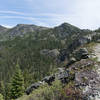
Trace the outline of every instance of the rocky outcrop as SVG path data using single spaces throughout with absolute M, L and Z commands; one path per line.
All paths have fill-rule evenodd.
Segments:
M 60 53 L 58 57 L 58 63 L 61 62 L 65 61 L 66 57 L 68 59 L 70 59 L 70 55 L 76 50 L 78 50 L 76 49 L 84 45 L 89 43 L 91 40 L 90 38 L 86 37 L 78 37 L 77 39 L 73 40 L 73 42 L 67 46 L 67 48 L 60 50 Z M 83 51 L 82 50 L 82 52 L 83 52 Z
M 55 49 L 51 50 L 47 49 L 44 49 L 40 51 L 40 54 L 48 56 L 55 58 L 59 55 L 60 51 L 59 53 L 59 50 Z
M 95 98 L 99 97 L 100 99 L 100 76 L 96 71 L 90 70 L 86 70 L 84 71 L 83 71 L 76 73 L 75 77 L 76 85 L 77 86 L 81 89 L 83 89 L 83 98 L 86 100 L 100 100 Z
M 65 84 L 71 81 L 72 80 L 74 80 L 75 76 L 75 74 L 74 73 L 70 73 L 69 70 L 64 70 L 61 68 L 60 67 L 60 71 L 54 74 L 55 75 L 47 76 L 44 78 L 39 82 L 33 84 L 27 88 L 25 92 L 26 92 L 27 96 L 28 95 L 33 91 L 38 88 L 42 85 L 46 83 L 50 86 L 51 84 L 52 86 L 52 82 L 56 81 L 54 80 L 59 80 L 64 84 Z
M 74 55 L 77 60 L 86 59 L 90 57 L 88 56 L 89 54 L 87 49 L 86 48 L 82 48 L 80 49 L 76 51 L 75 51 Z
M 42 83 L 43 82 L 39 82 L 35 83 L 28 87 L 25 92 L 26 92 L 27 96 L 28 95 L 33 91 L 36 89 L 38 89 Z
M 47 76 L 41 80 L 43 81 L 41 82 L 45 82 L 49 84 L 47 85 L 52 85 L 52 82 L 55 81 L 55 75 L 50 75 L 52 76 Z
M 75 79 L 76 78 L 75 74 L 76 76 L 75 71 L 76 73 L 77 69 L 85 69 L 87 67 L 92 65 L 93 63 L 93 62 L 89 60 L 84 60 L 88 58 L 88 52 L 86 48 L 81 48 L 83 49 L 78 49 L 80 50 L 76 51 L 77 55 L 78 53 L 81 61 L 77 62 L 75 58 L 71 58 L 67 66 L 67 67 L 70 66 L 70 67 L 66 69 L 64 68 L 58 68 L 58 72 L 53 75 L 44 77 L 41 81 L 41 82 L 36 83 L 31 85 L 31 86 L 26 89 L 26 94 L 30 94 L 33 90 L 38 88 L 39 86 L 44 84 L 45 83 L 49 84 L 47 85 L 52 85 L 52 82 L 56 80 L 59 80 L 63 83 L 61 84 L 66 84 Z M 46 53 L 48 50 L 45 50 Z M 71 71 L 74 70 L 74 72 Z

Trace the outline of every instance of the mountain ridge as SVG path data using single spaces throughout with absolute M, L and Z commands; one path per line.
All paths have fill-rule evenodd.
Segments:
M 81 64 L 84 61 L 87 66 L 89 62 L 87 59 L 87 51 L 87 50 L 83 48 L 86 48 L 86 45 L 90 44 L 93 42 L 95 43 L 100 41 L 100 33 L 98 32 L 93 31 L 84 29 L 84 30 L 77 27 L 69 24 L 68 23 L 64 23 L 60 25 L 53 28 L 44 27 L 33 25 L 18 24 L 18 25 L 10 29 L 7 29 L 1 26 L 0 43 L 0 81 L 4 81 L 3 82 L 5 85 L 6 88 L 10 82 L 11 78 L 15 72 L 16 66 L 17 62 L 18 63 L 22 71 L 24 78 L 25 85 L 25 89 L 32 84 L 42 79 L 46 76 L 48 76 L 54 73 L 59 67 L 64 68 L 70 67 L 70 65 L 79 62 L 77 66 L 80 65 L 81 68 L 82 67 Z M 84 58 L 86 59 L 85 62 L 84 60 L 80 61 L 82 56 Z M 5 99 L 8 100 L 10 99 Z

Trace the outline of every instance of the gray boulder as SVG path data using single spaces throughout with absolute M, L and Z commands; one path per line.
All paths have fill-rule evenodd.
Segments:
M 64 84 L 68 83 L 69 81 L 74 79 L 75 75 L 70 73 L 70 71 L 69 70 L 65 70 L 65 71 L 61 73 L 57 73 L 59 74 L 55 77 L 62 82 Z
M 48 56 L 55 58 L 59 55 L 59 51 L 56 49 L 51 50 L 47 49 L 44 49 L 40 51 L 40 54 Z
M 67 66 L 69 66 L 74 63 L 76 62 L 76 58 L 73 57 L 72 56 L 68 62 Z
M 42 83 L 43 82 L 38 82 L 36 83 L 35 83 L 28 87 L 25 92 L 26 92 L 27 96 L 28 95 L 34 90 L 38 88 L 39 88 L 39 87 Z
M 83 48 L 79 49 L 79 50 L 74 53 L 76 54 L 74 54 L 76 59 L 78 60 L 85 59 L 89 58 L 88 50 L 86 48 Z
M 55 81 L 55 75 L 51 75 L 53 76 L 47 76 L 41 80 L 43 81 L 41 82 L 45 82 L 49 84 L 47 85 L 52 85 L 52 82 Z

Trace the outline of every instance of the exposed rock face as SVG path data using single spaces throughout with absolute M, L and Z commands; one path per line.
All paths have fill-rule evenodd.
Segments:
M 72 57 L 71 57 L 68 62 L 67 66 L 69 66 L 77 61 L 76 58 Z
M 48 84 L 48 85 L 52 85 L 52 82 L 55 81 L 55 75 L 51 75 L 53 76 L 47 76 L 44 78 L 39 82 L 33 84 L 27 88 L 25 92 L 26 92 L 27 96 L 28 95 L 33 91 L 38 88 L 42 85 L 44 84 L 44 82 Z
M 13 28 L 10 30 L 9 30 L 8 34 L 10 34 L 8 35 L 12 37 L 17 36 L 22 36 L 27 33 L 38 31 L 44 30 L 48 28 L 44 27 L 42 27 L 34 25 L 20 24 L 19 24 Z
M 39 86 L 43 83 L 42 82 L 38 82 L 36 83 L 35 83 L 28 87 L 25 92 L 26 92 L 26 93 L 28 96 L 31 92 L 39 87 L 41 87 Z
M 74 26 L 67 23 L 62 23 L 64 24 L 59 25 L 61 26 L 55 27 L 53 31 L 54 31 L 54 34 L 55 32 L 57 36 L 60 37 L 64 38 L 65 37 L 71 35 L 69 34 L 73 35 L 71 34 L 76 34 L 76 35 L 83 32 L 82 31 L 82 30 Z
M 51 50 L 45 49 L 43 50 L 42 51 L 41 49 L 40 54 L 49 56 L 55 58 L 59 55 L 59 51 L 56 49 Z
M 92 39 L 91 36 L 84 36 L 80 38 L 79 41 L 81 44 L 82 45 L 86 44 L 90 42 L 91 42 Z
M 79 86 L 79 88 L 83 89 L 83 98 L 86 100 L 99 100 L 100 99 L 100 76 L 96 71 L 90 70 L 84 70 L 86 71 L 82 71 L 77 73 L 76 72 L 75 79 L 77 86 Z M 97 99 L 98 97 L 99 99 Z
M 84 69 L 89 66 L 93 65 L 93 62 L 91 60 L 87 60 L 87 57 L 84 57 L 88 55 L 88 51 L 84 48 L 81 49 L 76 52 L 80 53 L 81 57 L 80 55 L 80 60 L 82 61 L 76 62 L 76 59 L 75 58 L 71 58 L 69 62 L 69 65 L 66 66 L 71 66 L 67 69 L 62 68 L 58 68 L 59 71 L 53 75 L 49 76 L 46 76 L 46 77 L 42 79 L 41 83 L 45 83 L 44 82 L 48 84 L 48 85 L 52 85 L 52 82 L 56 80 L 60 80 L 63 84 L 66 84 L 72 80 L 77 79 L 77 75 L 74 73 L 77 72 L 77 69 Z M 27 88 L 26 93 L 29 94 L 35 89 L 36 89 L 42 84 L 38 83 L 34 83 L 36 84 L 33 84 L 29 87 Z M 45 50 L 41 52 L 46 53 L 50 50 Z M 72 71 L 73 70 L 76 72 L 72 73 Z M 81 60 L 82 59 L 84 60 Z
M 55 81 L 55 75 L 51 75 L 53 76 L 47 76 L 41 81 L 48 83 L 48 85 L 52 85 L 52 82 Z
M 79 47 L 90 42 L 90 41 L 91 40 L 86 37 L 80 37 L 74 40 L 73 41 L 67 48 L 61 50 L 58 58 L 58 62 L 62 62 L 63 61 L 67 58 L 70 59 L 70 54 L 71 54 Z M 83 52 L 87 52 L 85 50 L 81 50 Z M 80 53 L 81 53 L 81 52 L 80 51 Z
M 74 80 L 75 76 L 73 72 L 73 74 L 68 71 L 70 70 L 66 70 L 62 73 L 60 73 L 55 77 L 62 82 L 64 84 L 66 84 L 72 80 Z
M 33 91 L 39 87 L 41 86 L 39 85 L 44 85 L 42 84 L 47 83 L 49 86 L 53 84 L 51 83 L 56 80 L 60 80 L 63 84 L 65 84 L 71 81 L 72 80 L 74 80 L 75 76 L 75 74 L 70 73 L 69 70 L 65 70 L 61 68 L 60 68 L 59 72 L 55 73 L 55 75 L 47 76 L 40 81 L 42 82 L 38 82 L 33 84 L 27 88 L 25 92 L 26 92 L 27 96 L 28 95 Z
M 82 59 L 86 59 L 89 58 L 88 54 L 89 56 L 88 51 L 86 48 L 82 48 L 80 49 L 79 50 L 75 52 L 75 58 L 78 60 Z

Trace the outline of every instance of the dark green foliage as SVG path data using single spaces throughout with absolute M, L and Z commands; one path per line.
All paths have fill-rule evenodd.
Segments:
M 2 81 L 0 81 L 0 93 L 3 95 L 5 95 L 5 89 L 4 82 Z
M 18 99 L 21 100 L 61 100 L 61 96 L 62 84 L 60 81 L 56 80 L 57 81 L 53 82 L 52 86 L 48 86 L 46 83 L 44 86 L 42 86 L 38 89 L 34 91 L 33 92 L 33 93 L 28 96 L 24 96 Z
M 48 40 L 34 40 L 33 37 L 29 36 L 27 38 L 23 38 L 17 37 L 13 40 L 6 41 L 1 43 L 0 46 L 1 44 L 0 57 L 0 71 L 2 75 L 0 75 L 1 78 L 2 76 L 1 80 L 3 79 L 5 81 L 9 79 L 10 81 L 10 78 L 13 74 L 15 71 L 15 65 L 17 61 L 18 58 L 19 60 L 19 64 L 23 72 L 23 73 L 25 80 L 25 87 L 30 86 L 28 85 L 34 82 L 43 78 L 44 76 L 49 75 L 49 74 L 51 71 L 51 65 L 53 69 L 55 67 L 56 67 L 54 63 L 54 59 L 51 57 L 43 55 L 40 54 L 40 50 L 46 49 L 50 49 L 51 50 L 56 48 L 59 49 L 63 47 L 63 46 L 60 41 L 61 40 L 57 41 L 51 38 L 48 38 Z
M 24 81 L 22 73 L 18 64 L 16 66 L 16 70 L 11 82 L 11 88 L 10 91 L 12 100 L 13 99 L 15 99 L 23 95 L 24 91 Z
M 10 92 L 11 84 L 10 83 L 6 83 L 5 88 L 5 97 L 4 95 L 5 100 L 11 100 L 11 97 L 10 99 L 11 95 Z

